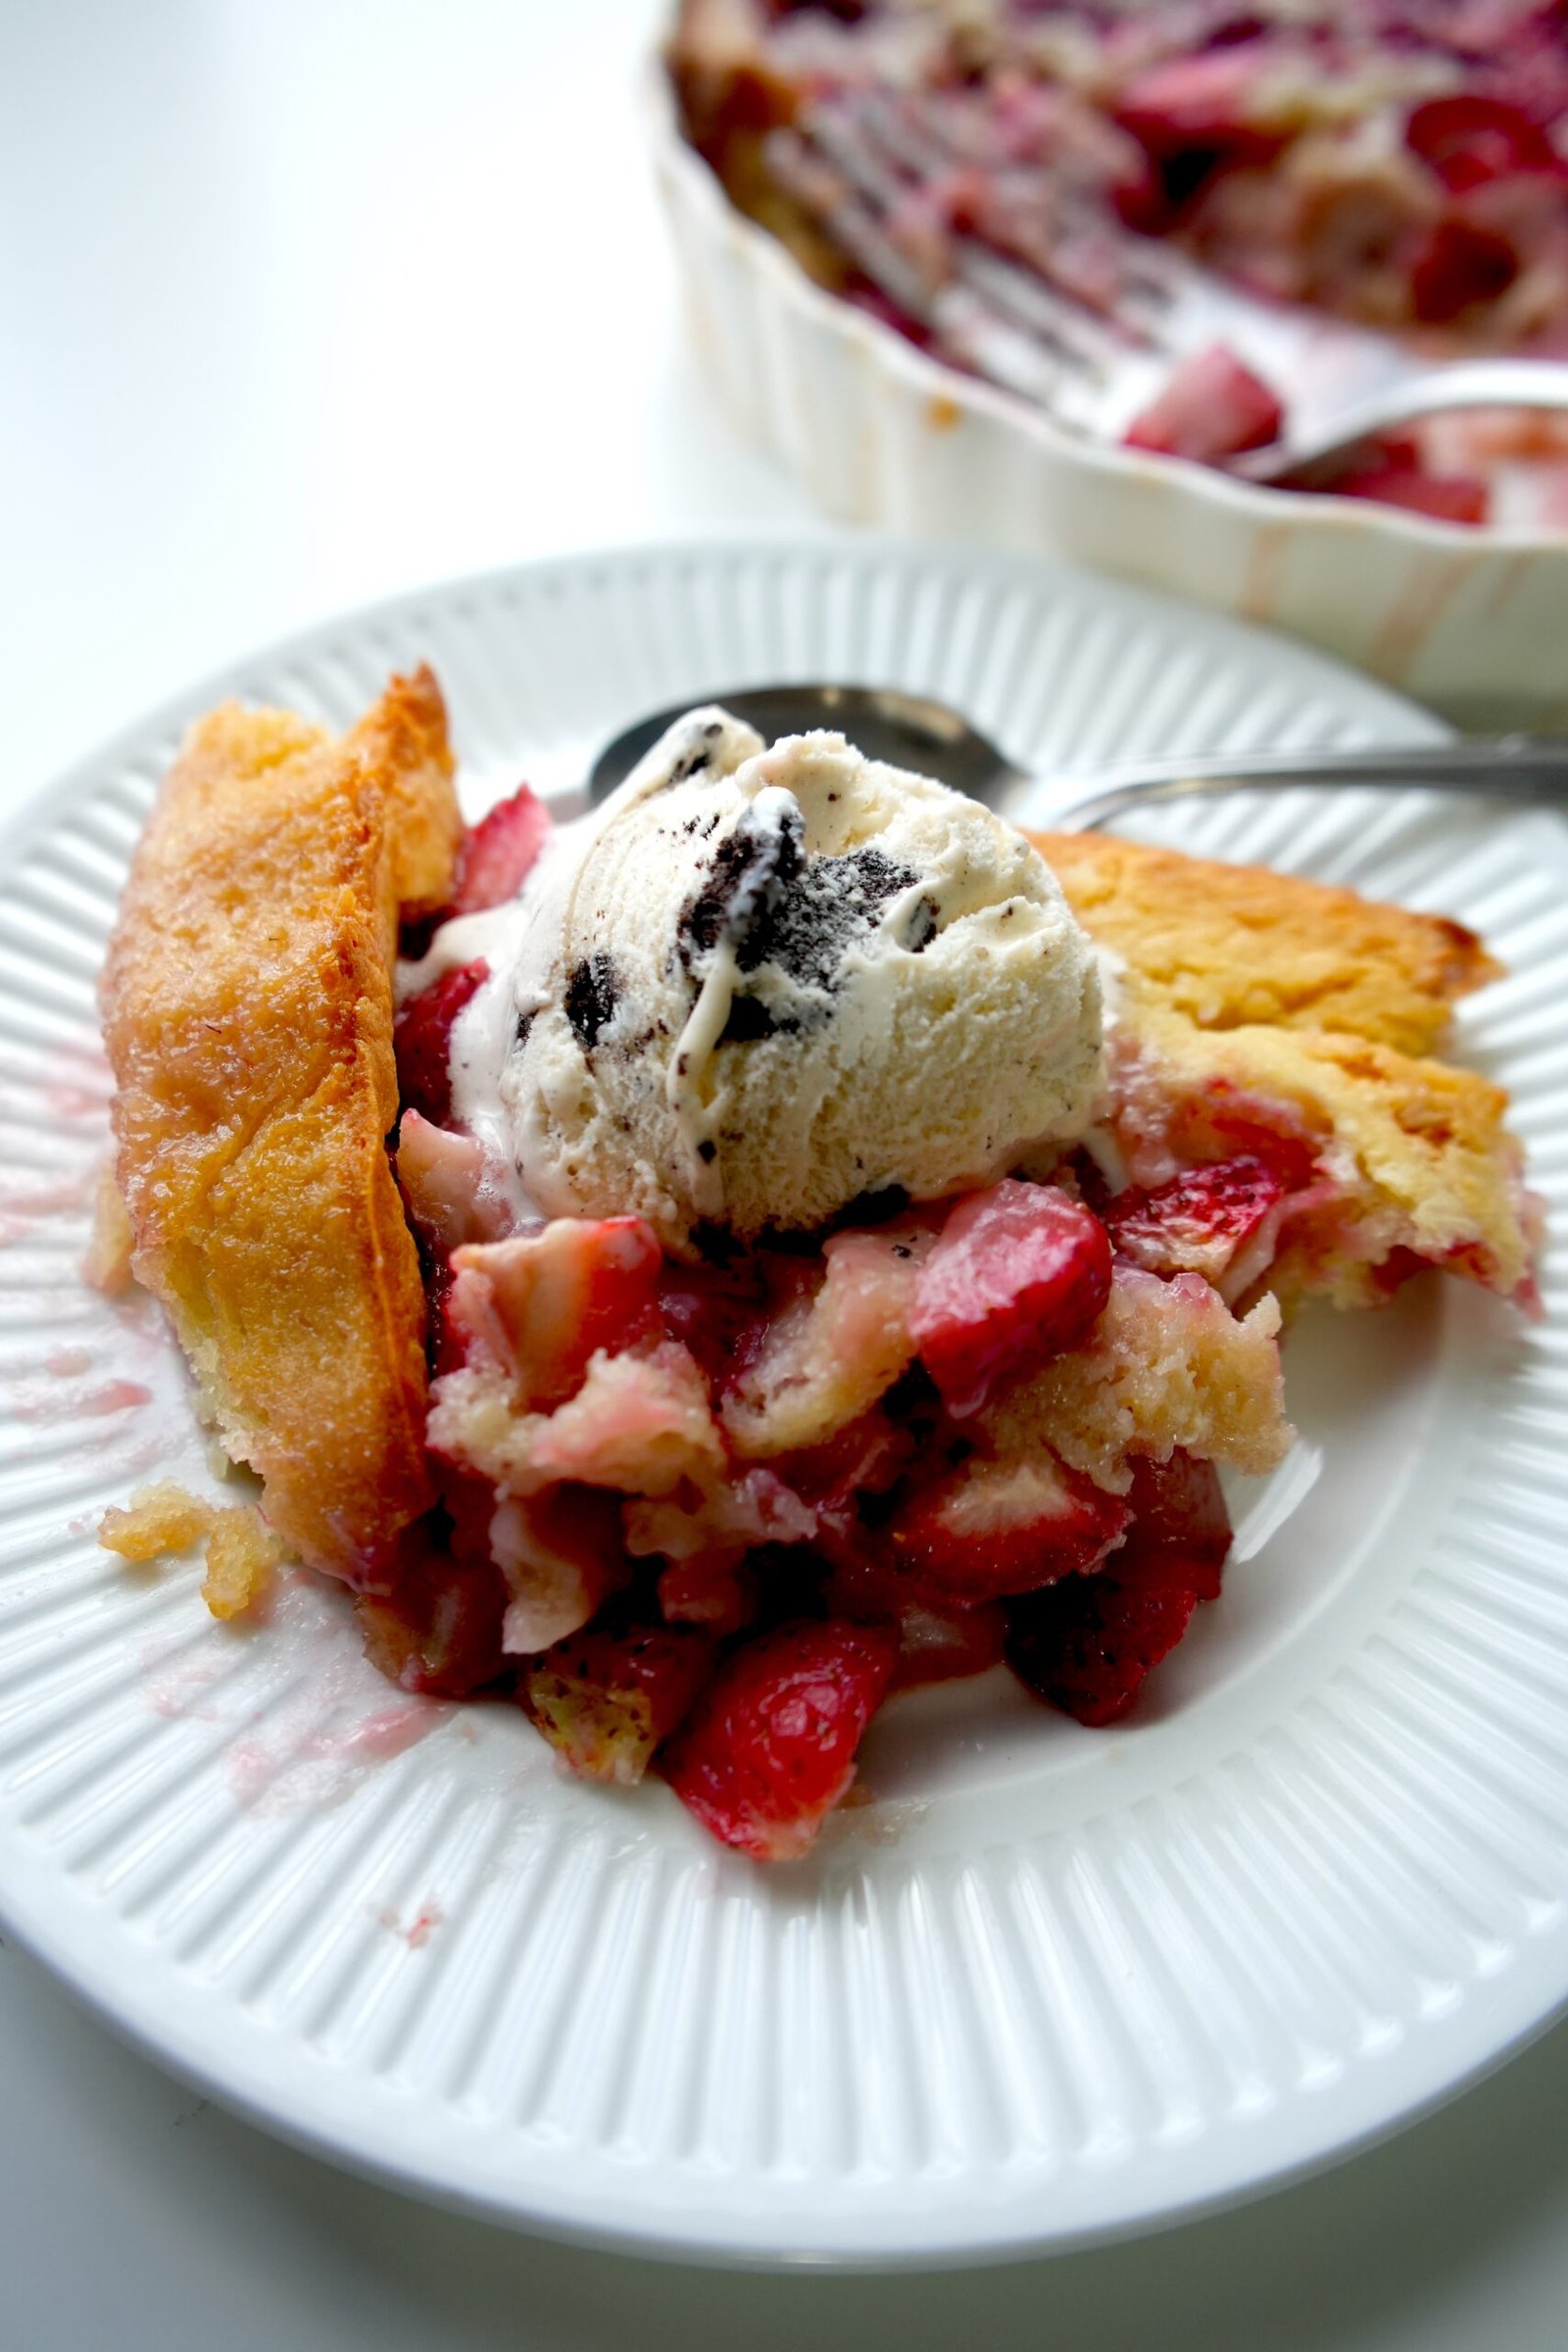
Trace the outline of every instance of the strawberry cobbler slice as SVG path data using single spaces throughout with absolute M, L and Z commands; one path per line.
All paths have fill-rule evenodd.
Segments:
M 1040 1700 L 1091 1727 L 1115 1723 L 1221 1582 L 1231 1532 L 1217 1470 L 1267 1474 L 1290 1446 L 1278 1355 L 1282 1298 L 1375 1303 L 1423 1266 L 1446 1265 L 1529 1302 L 1528 1208 L 1495 1089 L 1429 1057 L 1452 998 L 1494 968 L 1460 927 L 1289 881 L 1098 840 L 1041 841 L 1112 979 L 1114 1010 L 1091 1118 L 933 1200 L 884 1186 L 810 1225 L 672 1224 L 646 1171 L 635 1211 L 545 1216 L 516 1202 L 495 1137 L 477 1096 L 456 1111 L 495 987 L 471 923 L 415 971 L 397 1030 L 406 1100 L 395 1159 L 431 1297 L 429 1452 L 442 1502 L 414 1542 L 405 1585 L 361 1603 L 373 1655 L 410 1689 L 511 1693 L 575 1774 L 624 1786 L 657 1772 L 713 1836 L 760 1860 L 799 1857 L 852 1783 L 858 1741 L 890 1692 L 1004 1665 Z M 624 1082 L 602 1062 L 631 980 L 616 951 L 559 958 L 573 1062 L 548 1066 L 554 1096 Z M 761 920 L 787 965 L 789 888 L 804 872 L 783 831 L 758 850 L 746 810 L 711 864 L 746 901 L 729 951 L 743 973 Z M 742 1048 L 803 1016 L 778 991 L 716 1007 L 710 1026 Z M 649 807 L 674 784 L 681 836 L 706 805 L 674 755 Z M 544 870 L 518 900 L 536 924 L 559 920 Z M 864 862 L 853 878 L 855 922 L 868 891 L 894 887 Z M 696 891 L 694 919 L 721 946 L 724 921 Z M 515 1021 L 530 1053 L 547 1006 Z
M 406 1690 L 514 1702 L 578 1776 L 626 1788 L 654 1772 L 714 1838 L 761 1861 L 801 1857 L 855 1779 L 858 1746 L 881 1705 L 910 1686 L 997 1669 L 1085 1727 L 1114 1724 L 1221 1583 L 1231 1533 L 1218 1471 L 1267 1474 L 1290 1446 L 1278 1352 L 1283 1306 L 1376 1304 L 1422 1268 L 1446 1267 L 1531 1306 L 1531 1210 L 1497 1089 L 1434 1057 L 1451 1000 L 1494 969 L 1461 927 L 1307 885 L 1095 838 L 1025 838 L 974 804 L 818 734 L 768 745 L 720 710 L 689 713 L 594 816 L 558 828 L 525 789 L 462 836 L 435 681 L 420 676 L 342 740 L 277 714 L 220 713 L 173 771 L 139 859 L 105 988 L 124 1197 L 138 1275 L 169 1301 L 229 1447 L 259 1469 L 267 1529 L 164 1491 L 106 1521 L 103 1541 L 133 1558 L 207 1531 L 212 1606 L 248 1607 L 280 1544 L 351 1586 L 370 1658 Z M 228 940 L 239 872 L 251 878 L 244 983 L 221 955 L 169 959 L 163 934 Z

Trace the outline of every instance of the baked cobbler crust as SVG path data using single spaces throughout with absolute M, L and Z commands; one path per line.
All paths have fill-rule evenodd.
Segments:
M 1105 834 L 1035 832 L 1029 836 L 1057 876 L 1082 924 L 1132 967 L 1138 990 L 1209 1031 L 1260 1024 L 1299 1031 L 1343 1031 L 1413 1055 L 1429 1054 L 1443 1040 L 1453 1002 L 1500 975 L 1500 967 L 1471 931 L 1449 918 L 1370 901 L 1355 893 L 1259 867 L 1219 862 Z
M 134 1237 L 133 1271 L 169 1309 L 225 1450 L 261 1473 L 271 1526 L 311 1565 L 363 1580 L 391 1558 L 401 1530 L 432 1500 L 424 1448 L 426 1305 L 416 1252 L 385 1148 L 398 1116 L 392 976 L 400 915 L 439 906 L 448 897 L 461 832 L 443 701 L 424 668 L 394 683 L 362 722 L 340 737 L 286 712 L 225 706 L 198 723 L 165 783 L 135 857 L 100 989 L 106 1043 L 115 1077 L 116 1176 Z
M 1348 1306 L 1378 1302 L 1413 1256 L 1470 1273 L 1505 1296 L 1529 1297 L 1532 1224 L 1504 1091 L 1475 1072 L 1435 1057 L 1455 1000 L 1498 975 L 1500 968 L 1471 932 L 1452 920 L 1367 901 L 1350 892 L 1254 867 L 1221 864 L 1104 835 L 1032 834 L 1086 929 L 1125 965 L 1111 1063 L 1119 1097 L 1117 1131 L 1135 1179 L 1160 1181 L 1172 1123 L 1217 1101 L 1291 1124 L 1329 1169 L 1329 1180 L 1288 1230 L 1266 1279 L 1285 1303 L 1309 1291 Z

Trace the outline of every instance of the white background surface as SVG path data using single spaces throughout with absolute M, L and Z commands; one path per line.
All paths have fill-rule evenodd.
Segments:
M 809 520 L 792 489 L 732 443 L 692 375 L 636 130 L 634 82 L 649 0 L 533 0 L 431 7 L 0 0 L 0 806 L 26 792 L 203 669 L 341 606 L 454 571 L 588 544 Z M 727 2278 L 550 2248 L 420 2210 L 271 2144 L 119 2047 L 17 1951 L 0 1948 L 0 2253 L 6 2352 L 289 2347 L 291 2352 L 700 2346 L 1036 2345 L 1391 2352 L 1560 2347 L 1568 2330 L 1568 2027 L 1442 2115 L 1314 2183 L 1141 2245 L 1024 2268 L 918 2281 Z

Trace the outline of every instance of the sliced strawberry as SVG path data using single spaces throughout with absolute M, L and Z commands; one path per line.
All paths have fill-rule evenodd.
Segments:
M 466 836 L 461 853 L 457 882 L 450 910 L 453 916 L 477 912 L 502 905 L 515 896 L 553 827 L 547 806 L 525 784 L 496 806 Z
M 658 1292 L 662 1259 L 658 1238 L 642 1218 L 624 1215 L 607 1220 L 559 1218 L 535 1233 L 516 1235 L 496 1244 L 464 1246 L 452 1254 L 455 1283 L 450 1304 L 451 1320 L 473 1359 L 497 1363 L 517 1381 L 523 1409 L 548 1411 L 576 1394 L 596 1350 L 622 1351 L 659 1332 Z
M 974 1676 L 1003 1662 L 1007 1632 L 1006 1612 L 1000 1603 L 983 1603 L 970 1607 L 936 1608 L 916 1605 L 904 1610 L 899 1619 L 900 1651 L 893 1682 L 895 1690 Z
M 1153 156 L 1162 160 L 1192 154 L 1203 154 L 1212 162 L 1223 156 L 1265 155 L 1282 143 L 1283 135 L 1250 120 L 1249 101 L 1269 60 L 1265 44 L 1241 42 L 1210 51 L 1168 58 L 1147 67 L 1128 81 L 1116 106 L 1116 119 Z
M 785 1623 L 734 1651 L 662 1759 L 661 1770 L 678 1797 L 716 1838 L 760 1860 L 796 1859 L 811 1848 L 826 1813 L 842 1798 L 854 1779 L 856 1750 L 891 1681 L 898 1650 L 897 1635 L 889 1628 L 831 1621 Z
M 488 963 L 481 957 L 448 972 L 407 1002 L 397 1015 L 393 1031 L 401 1101 L 439 1127 L 451 1116 L 450 1054 L 452 1029 L 459 1015 L 490 974 Z
M 1101 1727 L 1116 1722 L 1131 1709 L 1149 1673 L 1183 1638 L 1199 1596 L 1189 1584 L 1169 1581 L 1157 1554 L 1152 1561 L 1054 1586 L 1015 1601 L 1010 1608 L 1005 1659 L 1019 1679 L 1040 1697 L 1088 1726 Z
M 1136 1460 L 1129 1501 L 1136 1516 L 1123 1545 L 1101 1572 L 1029 1594 L 1008 1604 L 1007 1662 L 1029 1689 L 1088 1726 L 1105 1726 L 1129 1712 L 1149 1673 L 1181 1639 L 1200 1600 L 1216 1598 L 1231 1539 L 1229 1516 L 1213 1465 L 1177 1449 L 1166 1464 Z
M 501 1631 L 509 1594 L 504 1579 L 486 1557 L 458 1556 L 433 1541 L 407 1545 L 404 1568 L 393 1591 L 386 1595 L 355 1597 L 368 1658 L 390 1680 L 409 1692 L 461 1698 L 496 1680 L 505 1669 Z
M 828 1614 L 861 1623 L 891 1625 L 898 1630 L 900 1647 L 893 1685 L 894 1690 L 976 1675 L 1002 1662 L 1007 1616 L 1003 1601 L 959 1601 L 915 1585 L 892 1562 L 885 1537 L 869 1532 L 860 1545 L 819 1546 L 832 1563 L 820 1593 Z
M 1451 218 L 1438 222 L 1410 267 L 1411 305 L 1416 319 L 1424 323 L 1446 325 L 1473 308 L 1496 300 L 1519 275 L 1519 255 L 1507 238 L 1472 222 Z
M 1544 129 L 1516 106 L 1500 99 L 1466 92 L 1428 100 L 1414 109 L 1405 126 L 1405 141 L 1450 191 L 1460 194 L 1494 180 L 1524 172 L 1558 172 L 1563 164 Z
M 511 1656 L 533 1656 L 580 1630 L 632 1575 L 632 1563 L 623 1545 L 617 1497 L 587 1486 L 562 1482 L 524 1499 L 513 1497 L 496 1503 L 487 1529 L 491 1554 L 505 1577 L 508 1596 L 502 1630 L 503 1646 Z
M 520 1701 L 540 1731 L 580 1777 L 630 1787 L 642 1779 L 658 1747 L 681 1723 L 712 1670 L 713 1644 L 703 1633 L 688 1629 L 630 1624 L 592 1627 L 562 1642 L 523 1666 L 517 1683 Z
M 1131 1185 L 1099 1208 L 1115 1254 L 1156 1274 L 1197 1271 L 1220 1288 L 1233 1268 L 1244 1281 L 1254 1280 L 1266 1264 L 1286 1189 L 1277 1173 L 1250 1155 L 1192 1169 L 1152 1190 Z
M 1115 121 L 1141 145 L 1150 160 L 1152 187 L 1123 173 L 1114 194 L 1118 211 L 1128 225 L 1147 231 L 1164 230 L 1180 220 L 1219 171 L 1269 161 L 1285 142 L 1286 133 L 1250 119 L 1250 97 L 1268 53 L 1263 43 L 1241 41 L 1221 49 L 1160 60 L 1129 80 L 1115 109 Z
M 1127 1498 L 1134 1519 L 1122 1550 L 1110 1563 L 1110 1573 L 1121 1574 L 1125 1562 L 1146 1562 L 1159 1549 L 1172 1572 L 1179 1561 L 1182 1581 L 1190 1581 L 1199 1598 L 1216 1598 L 1232 1540 L 1231 1522 L 1217 1471 L 1212 1463 L 1177 1447 L 1163 1464 L 1147 1457 L 1134 1457 L 1132 1483 Z
M 1391 464 L 1375 459 L 1337 473 L 1320 487 L 1333 496 L 1369 500 L 1456 524 L 1485 524 L 1490 514 L 1490 490 L 1480 476 L 1432 474 L 1420 466 Z
M 661 1313 L 669 1336 L 687 1345 L 716 1389 L 733 1381 L 759 1350 L 774 1302 L 768 1258 L 756 1251 L 740 1256 L 732 1267 L 665 1263 L 659 1286 Z M 805 1279 L 801 1260 L 790 1260 L 798 1281 Z
M 1289 1193 L 1305 1189 L 1317 1177 L 1319 1148 L 1297 1105 L 1250 1096 L 1222 1079 L 1214 1080 L 1176 1107 L 1167 1124 L 1168 1142 L 1177 1159 L 1210 1161 L 1249 1157 L 1260 1160 Z
M 453 1248 L 497 1239 L 510 1228 L 512 1213 L 491 1174 L 483 1147 L 474 1137 L 437 1126 L 411 1106 L 400 1117 L 394 1168 L 410 1218 L 432 1262 L 443 1264 Z
M 775 1458 L 775 1473 L 801 1494 L 822 1507 L 837 1508 L 861 1494 L 885 1494 L 907 1464 L 913 1443 L 907 1423 L 894 1420 L 881 1406 L 875 1406 L 821 1445 Z
M 758 1618 L 761 1598 L 758 1575 L 748 1559 L 696 1558 L 671 1562 L 660 1572 L 657 1589 L 660 1610 L 667 1624 L 697 1626 L 716 1637 L 725 1638 L 741 1632 Z
M 1283 405 L 1269 385 L 1244 365 L 1227 346 L 1217 345 L 1182 363 L 1153 402 L 1139 415 L 1124 436 L 1127 446 L 1209 464 L 1276 441 L 1283 426 Z
M 1008 1179 L 958 1201 L 916 1278 L 908 1328 L 922 1361 L 952 1413 L 964 1416 L 979 1409 L 999 1382 L 1075 1345 L 1102 1310 L 1109 1292 L 1111 1253 L 1108 1238 L 1094 1215 L 1056 1187 Z
M 1045 1447 L 1022 1461 L 993 1461 L 976 1455 L 915 1490 L 898 1505 L 886 1532 L 890 1557 L 906 1584 L 922 1596 L 934 1594 L 964 1605 L 1029 1591 L 1093 1569 L 1118 1542 L 1129 1523 L 1129 1507 L 1063 1465 Z

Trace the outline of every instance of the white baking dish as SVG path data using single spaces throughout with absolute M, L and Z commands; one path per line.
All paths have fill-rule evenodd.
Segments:
M 973 539 L 1075 560 L 1298 634 L 1366 668 L 1463 725 L 1568 725 L 1568 536 L 1537 530 L 1462 528 L 1370 503 L 1265 491 L 1197 466 L 1073 437 L 1040 409 L 930 359 L 894 331 L 813 284 L 785 247 L 735 211 L 710 168 L 681 138 L 665 74 L 657 65 L 650 76 L 649 105 L 659 179 L 673 226 L 696 342 L 732 416 L 749 436 L 788 464 L 829 515 L 913 533 Z

